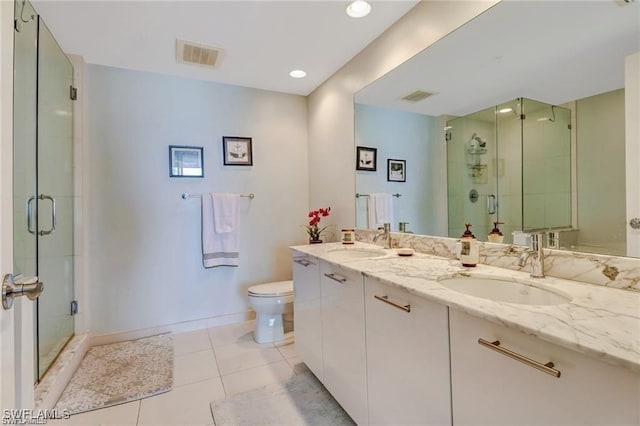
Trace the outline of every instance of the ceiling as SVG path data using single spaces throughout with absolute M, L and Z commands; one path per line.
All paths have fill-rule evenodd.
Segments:
M 32 2 L 65 52 L 83 56 L 87 63 L 180 76 L 294 94 L 307 95 L 328 78 L 414 6 L 419 1 L 373 1 L 370 16 L 358 19 L 350 18 L 345 11 L 349 2 L 345 0 L 319 1 L 113 1 L 75 0 L 71 1 L 37 0 Z M 175 59 L 176 38 L 224 49 L 221 60 L 215 69 L 177 63 Z M 307 78 L 293 79 L 288 74 L 293 69 L 304 69 L 307 73 Z
M 623 0 L 571 1 L 529 1 L 507 0 L 498 4 L 356 94 L 356 102 L 436 116 L 445 115 L 461 116 L 520 97 L 528 98 L 556 105 L 624 87 L 624 57 L 640 50 L 640 2 L 626 4 Z M 436 94 L 419 102 L 410 103 L 399 98 L 417 90 L 422 90 Z

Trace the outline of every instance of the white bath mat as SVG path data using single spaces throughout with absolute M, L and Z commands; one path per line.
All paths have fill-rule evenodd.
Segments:
M 356 425 L 353 421 L 312 373 L 304 373 L 294 377 L 285 383 L 274 384 L 232 396 L 223 400 L 213 401 L 210 405 L 215 426 L 255 426 L 259 425 L 288 426 L 316 425 L 320 426 L 337 425 Z
M 103 408 L 147 397 L 169 391 L 173 384 L 173 338 L 171 334 L 163 334 L 152 337 L 106 345 L 92 347 L 87 353 L 57 403 L 55 408 L 59 410 L 68 410 L 72 414 Z

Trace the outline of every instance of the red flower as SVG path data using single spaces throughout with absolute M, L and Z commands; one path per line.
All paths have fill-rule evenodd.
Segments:
M 317 210 L 310 211 L 308 214 L 309 221 L 309 225 L 304 227 L 312 240 L 320 240 L 320 234 L 328 227 L 319 228 L 319 224 L 321 220 L 321 217 L 325 217 L 329 216 L 330 207 L 325 208 L 321 208 Z

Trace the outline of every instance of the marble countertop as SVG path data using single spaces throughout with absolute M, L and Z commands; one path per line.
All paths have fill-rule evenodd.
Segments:
M 611 364 L 625 367 L 640 374 L 640 293 L 550 277 L 539 279 L 531 278 L 528 273 L 479 264 L 476 268 L 463 267 L 458 260 L 417 253 L 407 257 L 398 256 L 395 249 L 385 250 L 387 255 L 371 259 L 357 259 L 349 256 L 348 249 L 380 249 L 380 246 L 359 242 L 349 246 L 338 243 L 329 243 L 291 247 L 296 251 L 316 257 L 380 280 L 385 283 L 478 317 L 512 328 L 566 348 L 580 352 Z M 557 305 L 528 305 L 499 302 L 468 295 L 445 288 L 437 282 L 444 278 L 468 274 L 478 277 L 490 277 L 511 280 L 570 296 L 572 301 Z

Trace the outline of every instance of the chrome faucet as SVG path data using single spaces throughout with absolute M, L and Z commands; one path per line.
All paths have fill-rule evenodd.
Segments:
M 531 237 L 531 247 L 521 255 L 520 255 L 518 263 L 519 267 L 524 267 L 528 259 L 531 257 L 531 271 L 530 276 L 534 278 L 544 278 L 544 262 L 543 245 L 544 233 L 535 233 L 530 235 Z
M 376 242 L 381 236 L 387 241 L 386 248 L 390 249 L 391 248 L 391 234 L 390 236 L 391 227 L 390 223 L 384 223 L 384 227 L 379 227 L 378 230 L 382 230 L 383 231 L 379 233 L 374 236 L 373 241 L 374 242 Z

